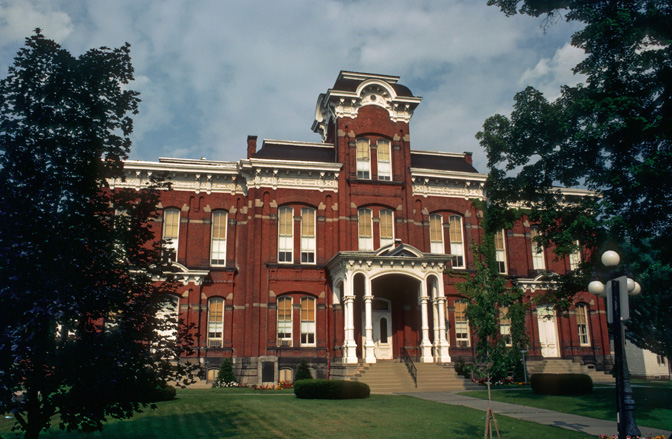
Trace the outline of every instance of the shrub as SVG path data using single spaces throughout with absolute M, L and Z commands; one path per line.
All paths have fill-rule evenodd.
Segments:
M 313 377 L 311 373 L 307 363 L 305 359 L 302 359 L 297 371 L 294 381 L 302 380 L 307 379 L 313 379 Z
M 531 385 L 534 392 L 538 394 L 549 395 L 578 395 L 592 392 L 593 386 L 592 380 L 589 375 L 581 374 L 534 374 L 531 378 Z
M 355 399 L 368 398 L 370 395 L 370 389 L 368 385 L 364 383 L 352 381 L 329 380 L 321 379 L 305 379 L 294 383 L 294 390 L 296 397 L 304 399 Z

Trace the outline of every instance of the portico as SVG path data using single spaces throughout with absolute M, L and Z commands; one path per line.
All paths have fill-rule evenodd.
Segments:
M 341 305 L 343 312 L 343 349 L 342 363 L 355 364 L 362 360 L 366 363 L 375 363 L 379 360 L 398 357 L 402 349 L 415 351 L 421 362 L 447 363 L 451 361 L 449 354 L 449 345 L 446 335 L 445 297 L 443 287 L 443 271 L 451 255 L 426 254 L 407 244 L 396 243 L 382 248 L 375 252 L 347 251 L 336 254 L 327 264 L 333 292 L 333 303 Z

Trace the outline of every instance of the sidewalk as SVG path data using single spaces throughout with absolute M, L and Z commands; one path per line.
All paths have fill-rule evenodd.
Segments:
M 617 434 L 617 426 L 616 422 L 563 413 L 544 409 L 493 401 L 492 406 L 495 416 L 502 415 L 522 420 L 573 430 L 597 437 L 601 434 L 610 435 Z M 486 411 L 488 406 L 488 401 L 458 394 L 454 392 L 409 392 L 402 395 L 453 405 L 459 405 L 479 410 Z M 672 432 L 638 425 L 643 437 L 660 435 L 664 435 L 668 439 L 672 438 Z

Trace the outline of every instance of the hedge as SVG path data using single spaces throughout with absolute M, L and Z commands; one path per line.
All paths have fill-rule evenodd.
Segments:
M 593 382 L 590 376 L 583 374 L 551 374 L 544 373 L 531 375 L 531 385 L 534 392 L 538 394 L 547 395 L 577 395 L 591 393 L 593 388 Z
M 325 379 L 305 379 L 294 382 L 294 393 L 298 398 L 307 399 L 353 399 L 368 398 L 370 395 L 370 389 L 368 385 L 364 383 L 353 381 L 327 380 Z

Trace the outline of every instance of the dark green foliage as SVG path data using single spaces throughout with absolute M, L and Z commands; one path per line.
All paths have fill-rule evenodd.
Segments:
M 487 119 L 477 137 L 487 153 L 490 174 L 487 189 L 492 203 L 504 207 L 511 201 L 524 202 L 532 221 L 538 221 L 543 232 L 542 241 L 556 243 L 555 252 L 560 256 L 570 254 L 577 240 L 592 253 L 594 263 L 604 249 L 618 249 L 623 263 L 629 264 L 633 277 L 642 284 L 642 298 L 632 302 L 632 322 L 628 336 L 638 345 L 672 359 L 672 327 L 669 323 L 669 311 L 672 301 L 669 274 L 672 269 L 672 73 L 672 8 L 668 0 L 489 0 L 487 4 L 498 6 L 506 15 L 523 14 L 545 18 L 544 25 L 549 26 L 560 19 L 581 23 L 580 29 L 572 37 L 572 45 L 585 50 L 586 56 L 573 70 L 585 77 L 585 84 L 563 87 L 559 98 L 551 103 L 536 89 L 529 87 L 515 96 L 512 116 L 496 115 Z M 587 261 L 580 271 L 552 278 L 559 284 L 549 298 L 561 309 L 567 309 L 578 291 L 584 290 L 594 265 Z M 557 195 L 556 185 L 587 187 L 599 196 L 578 198 Z
M 296 375 L 294 380 L 295 382 L 301 380 L 308 379 L 312 379 L 313 377 L 307 363 L 305 359 L 302 359 L 297 370 Z
M 294 383 L 294 390 L 296 397 L 304 399 L 355 399 L 368 398 L 370 395 L 370 389 L 368 385 L 364 383 L 353 381 L 327 380 L 323 379 L 303 379 Z
M 11 412 L 26 438 L 37 438 L 57 413 L 61 429 L 92 431 L 99 430 L 108 418 L 127 418 L 142 407 L 141 389 L 153 389 L 184 378 L 189 382 L 190 367 L 170 360 L 190 349 L 190 339 L 185 327 L 176 330 L 175 308 L 165 302 L 175 285 L 170 280 L 157 287 L 151 278 L 164 272 L 158 245 L 153 245 L 154 235 L 150 225 L 157 216 L 158 191 L 148 185 L 147 191 L 109 190 L 109 180 L 122 178 L 123 159 L 128 157 L 133 114 L 137 113 L 138 95 L 126 87 L 133 78 L 129 47 L 93 49 L 76 58 L 37 31 L 19 52 L 5 79 L 0 80 L 0 265 L 0 403 L 0 412 Z M 22 398 L 14 398 L 17 391 L 23 391 Z
M 162 384 L 156 386 L 140 396 L 139 400 L 146 403 L 153 403 L 162 401 L 166 401 L 175 399 L 176 395 L 176 388 L 173 386 Z
M 549 374 L 544 373 L 531 375 L 531 385 L 534 392 L 538 394 L 547 395 L 578 395 L 591 393 L 593 388 L 593 382 L 589 375 L 581 374 Z
M 217 382 L 219 385 L 231 383 L 237 383 L 238 380 L 233 371 L 233 365 L 230 359 L 226 358 L 222 362 L 219 369 L 217 377 Z

